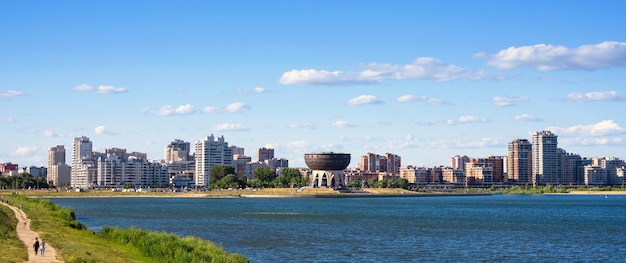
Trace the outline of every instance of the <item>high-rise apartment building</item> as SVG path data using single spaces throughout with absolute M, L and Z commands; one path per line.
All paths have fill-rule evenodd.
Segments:
M 516 139 L 508 143 L 508 153 L 507 164 L 508 176 L 509 180 L 520 183 L 527 183 L 531 182 L 532 162 L 532 144 L 526 139 Z
M 81 137 L 74 138 L 72 154 L 72 167 L 71 172 L 70 185 L 75 188 L 82 188 L 80 189 L 88 188 L 96 183 L 96 168 L 92 156 L 92 143 L 88 137 L 83 136 Z
M 190 153 L 191 149 L 190 147 L 190 143 L 179 139 L 177 139 L 169 143 L 165 148 L 165 163 L 171 163 L 179 161 L 186 161 L 190 160 Z
M 66 153 L 65 149 L 63 145 L 57 145 L 48 149 L 48 168 L 47 179 L 48 183 L 57 186 L 65 186 L 70 184 L 71 174 L 71 170 L 70 166 L 66 164 Z
M 469 162 L 470 160 L 470 158 L 469 157 L 464 155 L 464 156 L 457 155 L 455 156 L 450 158 L 450 166 L 454 169 L 460 170 L 464 170 L 465 168 L 465 164 Z
M 559 158 L 557 148 L 557 136 L 550 131 L 539 131 L 534 133 L 532 139 L 532 161 L 531 159 L 532 167 L 532 181 L 534 185 L 543 185 L 548 184 L 557 185 L 561 183 L 559 179 L 560 176 L 558 162 L 559 164 Z
M 263 162 L 274 158 L 274 149 L 268 148 L 262 147 L 264 148 L 259 148 L 257 151 L 257 156 L 258 162 Z
M 212 135 L 196 142 L 195 147 L 195 159 L 196 163 L 195 176 L 195 184 L 199 187 L 208 187 L 210 183 L 209 177 L 210 175 L 211 167 L 216 164 L 233 165 L 233 148 L 229 147 L 223 136 L 216 138 Z
M 360 157 L 359 170 L 366 172 L 382 172 L 387 173 L 393 175 L 397 175 L 400 173 L 401 161 L 401 157 L 397 155 L 390 153 L 386 153 L 382 156 L 374 153 L 368 153 Z

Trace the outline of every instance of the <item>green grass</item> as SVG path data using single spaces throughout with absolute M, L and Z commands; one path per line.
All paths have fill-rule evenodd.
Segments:
M 240 255 L 228 253 L 216 245 L 198 238 L 184 237 L 131 228 L 127 229 L 105 228 L 106 232 L 97 232 L 86 229 L 84 225 L 75 219 L 74 212 L 69 209 L 59 207 L 50 200 L 42 199 L 31 199 L 18 195 L 5 195 L 4 199 L 10 201 L 12 205 L 17 206 L 22 205 L 24 211 L 31 220 L 31 228 L 55 248 L 60 259 L 66 262 L 248 262 L 246 258 Z M 0 250 L 0 262 L 5 257 L 10 257 L 5 250 Z M 127 238 L 114 238 L 126 234 Z M 26 254 L 26 247 L 22 246 L 23 253 Z M 21 243 L 15 236 L 9 240 L 16 240 Z
M 13 211 L 9 208 L 3 205 L 0 205 L 0 244 L 2 244 L 2 249 L 0 253 L 0 262 L 23 262 L 27 261 L 28 257 L 25 245 L 21 241 L 17 236 L 16 230 L 15 228 L 18 221 Z

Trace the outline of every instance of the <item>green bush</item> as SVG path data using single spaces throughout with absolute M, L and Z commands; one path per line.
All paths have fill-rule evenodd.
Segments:
M 105 239 L 122 244 L 137 247 L 142 254 L 152 257 L 162 262 L 248 262 L 248 259 L 239 254 L 230 254 L 214 244 L 195 237 L 179 237 L 175 235 L 161 232 L 153 232 L 148 230 L 140 229 L 134 227 L 122 229 L 111 227 L 105 227 L 97 234 Z

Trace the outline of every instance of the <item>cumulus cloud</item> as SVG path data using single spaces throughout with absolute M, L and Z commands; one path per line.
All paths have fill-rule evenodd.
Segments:
M 236 102 L 228 105 L 223 108 L 216 107 L 212 106 L 208 106 L 203 109 L 203 112 L 208 113 L 222 112 L 235 113 L 248 111 L 250 108 L 249 106 L 241 102 Z
M 103 125 L 99 125 L 101 126 L 97 126 L 94 130 L 95 133 L 99 135 L 107 134 L 110 135 L 114 135 L 118 134 L 114 132 L 109 129 L 105 126 Z
M 74 87 L 74 90 L 84 92 L 91 92 L 101 94 L 109 94 L 122 93 L 127 92 L 127 88 L 117 87 L 111 86 L 101 85 L 97 87 L 93 87 L 87 84 L 81 84 L 83 85 L 78 85 Z
M 460 117 L 456 120 L 447 120 L 445 124 L 450 125 L 465 124 L 470 123 L 476 123 L 480 122 L 481 123 L 488 122 L 488 119 L 480 117 L 472 116 L 473 115 L 469 115 L 467 116 L 462 116 Z
M 168 105 L 162 107 L 156 110 L 151 110 L 149 109 L 143 111 L 146 112 L 162 116 L 178 115 L 182 115 L 191 114 L 195 113 L 196 111 L 194 106 L 190 104 L 184 104 L 186 105 L 182 105 L 175 107 Z
M 520 67 L 527 67 L 542 71 L 563 70 L 596 70 L 617 67 L 626 67 L 626 42 L 621 42 L 608 41 L 593 45 L 583 45 L 573 49 L 561 45 L 539 44 L 530 46 L 512 47 L 499 51 L 496 55 L 487 56 L 487 65 L 500 69 L 512 69 Z
M 225 123 L 223 124 L 219 124 L 214 126 L 213 129 L 215 131 L 249 131 L 250 129 L 240 124 L 237 124 Z
M 432 105 L 436 105 L 451 104 L 448 102 L 444 101 L 440 99 L 432 98 L 430 98 L 426 96 L 404 95 L 397 98 L 396 101 L 400 103 L 422 102 L 424 102 Z
M 373 104 L 379 104 L 383 103 L 383 102 L 373 95 L 362 95 L 357 97 L 356 97 L 349 100 L 347 103 L 352 106 L 358 105 Z
M 492 104 L 499 107 L 514 106 L 520 103 L 528 101 L 528 97 L 505 97 L 497 96 L 492 99 Z
M 562 144 L 566 146 L 576 145 L 577 146 L 596 146 L 609 145 L 613 146 L 626 144 L 624 138 L 595 138 L 570 138 L 564 139 L 559 141 L 559 144 Z
M 527 114 L 518 114 L 513 117 L 514 120 L 521 121 L 541 121 L 541 119 L 534 116 L 535 115 Z
M 584 125 L 578 125 L 570 127 L 550 127 L 546 130 L 550 130 L 558 134 L 569 135 L 599 136 L 613 134 L 617 134 L 624 133 L 626 130 L 613 120 L 605 120 L 594 124 Z
M 581 93 L 571 93 L 567 95 L 567 100 L 572 101 L 579 102 L 602 101 L 622 101 L 626 100 L 626 98 L 619 95 L 617 91 L 593 91 L 595 92 Z
M 37 150 L 37 148 L 33 146 L 22 146 L 24 147 L 20 147 L 15 151 L 15 155 L 20 156 L 24 156 L 29 155 Z
M 316 129 L 317 127 L 318 126 L 312 123 L 292 123 L 288 125 L 290 126 L 288 127 L 292 128 L 296 128 L 311 129 Z
M 376 83 L 387 80 L 402 80 L 415 79 L 439 81 L 441 82 L 459 79 L 469 79 L 474 80 L 486 78 L 486 73 L 482 71 L 473 71 L 454 65 L 445 63 L 437 59 L 429 57 L 421 57 L 408 64 L 388 64 L 370 63 L 361 65 L 362 70 L 349 72 L 308 69 L 286 71 L 281 77 L 278 82 L 286 85 L 294 84 L 299 85 L 347 85 L 370 84 Z
M 337 127 L 357 127 L 357 125 L 347 122 L 349 121 L 342 120 L 338 120 L 334 122 L 330 125 Z
M 11 89 L 3 92 L 0 92 L 0 99 L 10 98 L 24 95 L 24 93 L 22 91 L 14 90 Z
M 255 87 L 253 88 L 238 88 L 237 91 L 239 93 L 265 93 L 269 91 L 266 88 L 262 87 Z

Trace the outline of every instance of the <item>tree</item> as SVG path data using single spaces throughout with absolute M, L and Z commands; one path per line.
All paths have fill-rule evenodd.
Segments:
M 225 177 L 230 174 L 235 174 L 235 172 L 234 167 L 230 166 L 231 165 L 216 164 L 211 167 L 211 172 L 210 170 L 209 178 L 210 184 L 212 189 L 217 187 L 214 186 L 214 185 Z
M 253 175 L 254 173 L 254 179 L 260 182 L 261 185 L 265 187 L 269 186 L 272 181 L 276 178 L 276 173 L 272 172 L 270 168 L 266 166 L 262 166 L 255 169 Z

